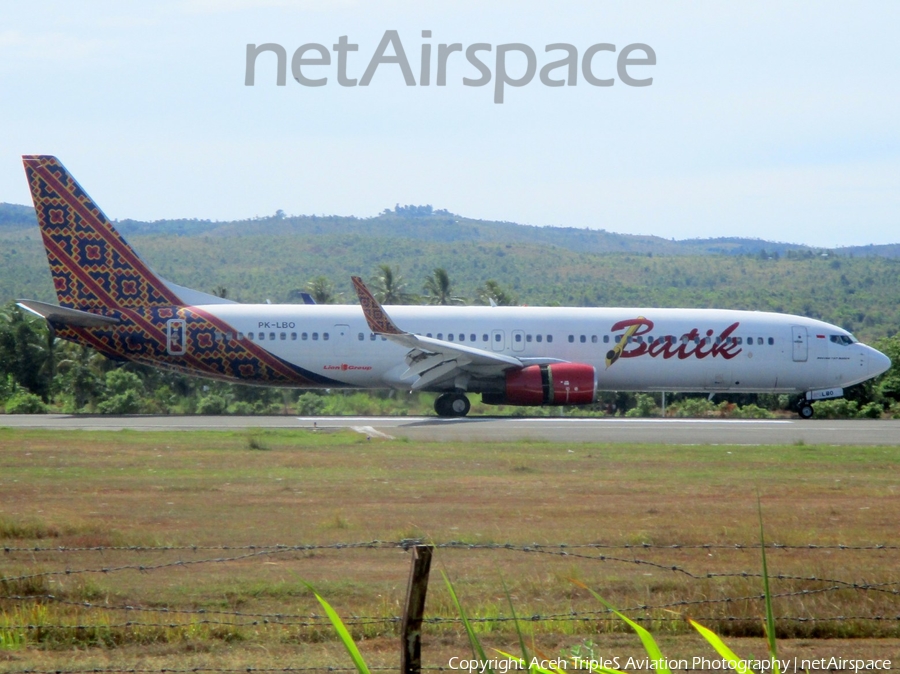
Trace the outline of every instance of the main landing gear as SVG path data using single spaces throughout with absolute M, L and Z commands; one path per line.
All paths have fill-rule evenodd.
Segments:
M 814 409 L 810 403 L 806 400 L 801 400 L 797 406 L 797 410 L 799 415 L 801 419 L 807 420 L 813 418 L 814 414 Z
M 443 394 L 436 399 L 434 403 L 435 412 L 442 417 L 463 417 L 467 415 L 470 409 L 470 403 L 467 397 L 462 393 L 455 392 Z

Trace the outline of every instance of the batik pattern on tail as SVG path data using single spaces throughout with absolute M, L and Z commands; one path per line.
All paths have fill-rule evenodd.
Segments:
M 100 209 L 54 156 L 32 155 L 22 157 L 58 300 L 61 306 L 104 314 L 119 308 L 177 305 L 183 303 L 147 266 L 114 228 Z
M 35 155 L 22 157 L 60 306 L 116 317 L 121 322 L 112 328 L 86 328 L 60 324 L 54 325 L 60 337 L 94 348 L 110 358 L 133 361 L 213 378 L 267 385 L 311 387 L 320 386 L 342 386 L 341 382 L 309 372 L 278 357 L 246 338 L 238 339 L 237 333 L 225 322 L 197 307 L 186 306 L 147 266 L 116 230 L 99 208 L 55 157 Z M 185 322 L 184 353 L 172 353 L 167 347 L 167 323 L 175 318 Z

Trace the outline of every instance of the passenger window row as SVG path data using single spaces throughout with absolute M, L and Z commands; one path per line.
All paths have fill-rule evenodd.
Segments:
M 531 343 L 533 339 L 538 343 L 542 342 L 544 336 L 539 334 L 535 335 L 525 334 L 525 342 Z M 515 333 L 515 342 L 521 342 L 522 338 L 522 333 Z M 553 335 L 546 335 L 546 341 L 551 344 L 553 340 Z
M 331 338 L 329 332 L 303 332 L 279 333 L 271 332 L 225 333 L 216 331 L 214 339 L 218 342 L 248 339 L 252 341 L 288 341 L 309 341 L 327 341 Z M 688 339 L 685 334 L 680 340 L 673 335 L 666 335 L 658 337 L 649 336 L 633 336 L 628 338 L 628 343 L 642 343 L 653 344 L 660 341 L 674 344 L 678 342 L 710 345 L 713 341 L 711 337 Z M 569 334 L 568 343 L 587 343 L 589 338 L 592 344 L 603 343 L 603 344 L 618 343 L 623 335 L 603 335 L 602 339 L 597 335 L 577 335 Z M 774 337 L 732 337 L 724 339 L 726 344 L 775 345 Z M 538 334 L 533 335 L 520 332 L 513 332 L 514 342 L 521 343 L 523 339 L 527 343 L 553 342 L 553 336 Z M 476 333 L 446 333 L 446 341 L 479 342 Z M 842 345 L 853 344 L 852 338 L 842 335 L 830 335 L 830 342 Z M 445 340 L 445 333 L 426 333 L 427 338 L 435 337 L 440 340 Z M 482 333 L 480 342 L 490 342 L 490 336 L 486 333 Z M 369 341 L 376 341 L 379 336 L 374 333 L 369 333 Z M 365 333 L 359 332 L 357 341 L 365 341 Z M 493 340 L 500 342 L 503 338 L 500 333 L 496 333 Z M 714 343 L 721 344 L 722 340 L 717 337 Z M 381 336 L 381 341 L 386 341 L 386 337 Z
M 474 333 L 467 334 L 463 333 L 446 333 L 446 341 L 470 342 L 475 343 L 479 341 L 478 335 Z M 531 342 L 533 338 L 538 342 L 542 342 L 545 335 L 525 335 L 526 342 Z M 440 332 L 435 334 L 428 332 L 425 336 L 441 340 L 445 340 L 445 333 Z M 493 338 L 495 342 L 499 342 L 503 340 L 503 335 L 498 332 L 494 334 Z M 489 342 L 491 338 L 487 333 L 482 333 L 480 340 L 482 342 Z M 514 335 L 514 340 L 518 342 L 522 341 L 523 334 L 517 331 Z M 552 335 L 546 335 L 546 341 L 551 344 L 553 340 Z
M 723 341 L 719 336 L 714 340 L 710 337 L 688 339 L 687 335 L 683 335 L 680 340 L 673 335 L 661 336 L 657 338 L 650 335 L 645 338 L 641 335 L 628 337 L 628 343 L 646 343 L 650 345 L 657 343 L 665 343 L 674 344 L 680 341 L 684 343 L 704 344 L 708 345 L 714 342 L 722 345 Z M 761 337 L 746 337 L 746 342 L 749 346 L 754 344 L 761 345 L 774 345 L 775 341 L 772 337 L 765 338 Z M 623 335 L 603 335 L 602 340 L 603 344 L 618 343 Z M 745 343 L 745 337 L 726 337 L 723 343 L 739 345 Z M 580 335 L 577 341 L 581 343 L 587 343 L 588 335 Z M 595 344 L 601 341 L 597 335 L 590 335 L 590 341 Z M 576 335 L 569 334 L 568 343 L 575 343 Z
M 224 333 L 216 331 L 215 335 L 215 339 L 218 343 L 223 341 L 228 342 L 247 339 L 251 341 L 287 341 L 288 337 L 292 341 L 300 340 L 305 341 L 309 340 L 316 341 L 320 340 L 320 332 L 315 332 L 310 333 L 304 332 L 299 333 L 295 332 L 288 333 L 284 332 L 277 333 L 273 332 L 266 333 L 262 332 L 255 333 L 253 332 L 244 333 L 240 332 L 234 333 L 228 332 Z M 324 331 L 321 335 L 321 340 L 326 341 L 330 340 L 330 334 Z

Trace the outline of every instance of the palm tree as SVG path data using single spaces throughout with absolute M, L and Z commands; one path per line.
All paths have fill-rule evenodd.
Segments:
M 392 268 L 389 264 L 381 264 L 378 268 L 378 272 L 373 280 L 373 294 L 379 302 L 386 305 L 409 304 L 416 302 L 417 298 L 413 293 L 406 292 L 407 284 L 396 268 Z
M 340 295 L 335 293 L 333 284 L 326 276 L 317 276 L 306 284 L 306 291 L 309 292 L 317 304 L 334 304 L 338 302 Z
M 479 302 L 486 305 L 492 302 L 496 305 L 501 306 L 512 306 L 518 304 L 518 299 L 513 295 L 502 288 L 496 280 L 487 280 L 484 284 L 478 291 L 478 298 Z
M 102 369 L 108 361 L 96 351 L 82 345 L 64 341 L 60 346 L 59 351 L 60 359 L 56 367 L 60 373 L 61 387 L 64 393 L 71 394 L 75 410 L 82 410 L 103 387 Z
M 442 268 L 436 268 L 431 275 L 426 278 L 424 285 L 424 289 L 428 297 L 429 304 L 444 305 L 465 304 L 465 299 L 452 295 L 452 285 L 446 270 Z
M 31 392 L 49 400 L 54 369 L 52 361 L 57 340 L 54 333 L 44 321 L 27 314 L 14 304 L 10 303 L 0 311 L 0 373 L 11 374 L 16 382 Z

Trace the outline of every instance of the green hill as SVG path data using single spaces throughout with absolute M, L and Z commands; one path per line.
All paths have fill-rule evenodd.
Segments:
M 671 241 L 657 237 L 624 235 L 594 230 L 528 227 L 512 223 L 476 221 L 422 207 L 400 207 L 374 218 L 316 217 L 276 217 L 236 222 L 173 220 L 150 223 L 127 220 L 117 223 L 130 242 L 154 269 L 173 282 L 207 291 L 224 286 L 230 297 L 243 301 L 287 301 L 312 278 L 322 274 L 332 280 L 347 302 L 355 300 L 349 282 L 350 274 L 372 275 L 379 264 L 397 266 L 414 291 L 419 291 L 426 276 L 436 267 L 447 268 L 457 293 L 473 299 L 482 283 L 492 278 L 524 303 L 589 306 L 712 307 L 779 311 L 811 316 L 841 325 L 867 341 L 900 331 L 900 244 L 825 252 L 794 245 L 742 239 Z M 53 301 L 55 297 L 32 209 L 3 203 L 0 207 L 0 302 L 24 297 Z

